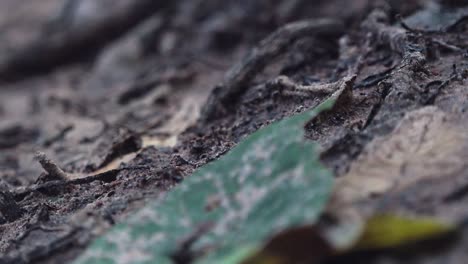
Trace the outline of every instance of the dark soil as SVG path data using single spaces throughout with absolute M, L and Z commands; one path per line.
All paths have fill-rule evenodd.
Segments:
M 273 80 L 283 74 L 299 84 L 327 83 L 337 81 L 351 73 L 358 74 L 351 99 L 306 125 L 306 137 L 321 143 L 321 160 L 341 178 L 381 168 L 379 173 L 391 173 L 400 185 L 380 195 L 365 198 L 363 207 L 424 214 L 460 222 L 467 216 L 468 152 L 468 89 L 468 5 L 467 1 L 401 1 L 331 0 L 325 1 L 289 0 L 225 1 L 213 0 L 149 1 L 113 0 L 25 1 L 3 0 L 0 4 L 0 225 L 0 263 L 67 263 L 80 254 L 93 239 L 149 200 L 153 201 L 191 174 L 195 169 L 223 155 L 244 137 L 269 123 L 316 106 L 326 98 L 328 94 L 287 95 Z M 450 249 L 432 257 L 425 256 L 366 259 L 368 263 L 463 263 L 468 251 L 468 240 L 464 237 Z M 42 167 L 35 156 L 36 151 L 44 152 L 51 163 L 62 169 L 65 176 L 60 177 Z M 291 31 L 282 27 L 288 22 L 314 18 L 305 32 Z M 399 163 L 381 155 L 381 148 L 388 148 L 390 153 L 403 152 L 409 158 Z M 420 120 L 426 120 L 420 134 L 416 133 Z

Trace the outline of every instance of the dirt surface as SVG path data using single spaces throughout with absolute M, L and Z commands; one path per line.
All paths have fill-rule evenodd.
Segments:
M 456 222 L 466 221 L 468 195 L 468 134 L 468 86 L 468 7 L 466 1 L 367 1 L 363 0 L 295 1 L 282 0 L 234 1 L 141 1 L 75 0 L 9 1 L 0 2 L 0 263 L 66 263 L 80 254 L 92 240 L 150 199 L 156 199 L 198 168 L 224 154 L 244 137 L 271 122 L 316 106 L 328 96 L 327 92 L 287 93 L 288 86 L 335 82 L 350 74 L 357 74 L 350 99 L 306 125 L 306 138 L 320 142 L 322 160 L 337 176 L 341 195 L 336 202 L 360 208 L 364 211 L 393 211 L 434 216 Z M 451 249 L 430 257 L 425 255 L 409 258 L 382 257 L 366 259 L 366 263 L 463 263 L 468 251 L 468 241 L 464 235 Z M 307 19 L 308 23 L 283 27 L 287 23 Z M 288 76 L 288 84 L 278 80 L 278 76 Z

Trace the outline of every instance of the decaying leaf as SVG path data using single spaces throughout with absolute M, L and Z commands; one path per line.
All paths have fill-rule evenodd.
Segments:
M 468 136 L 461 131 L 461 127 L 456 124 L 443 112 L 435 107 L 426 107 L 407 114 L 391 134 L 383 137 L 377 138 L 366 147 L 363 153 L 352 165 L 350 171 L 336 182 L 334 194 L 334 203 L 345 204 L 352 204 L 358 201 L 369 197 L 404 188 L 423 179 L 440 178 L 455 172 L 464 166 L 468 145 Z

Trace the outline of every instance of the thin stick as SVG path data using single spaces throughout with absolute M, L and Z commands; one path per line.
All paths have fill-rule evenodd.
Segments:
M 51 177 L 56 178 L 63 180 L 67 180 L 70 178 L 67 173 L 66 173 L 56 164 L 50 159 L 49 159 L 45 153 L 38 151 L 35 155 L 35 159 L 40 163 L 42 167 Z

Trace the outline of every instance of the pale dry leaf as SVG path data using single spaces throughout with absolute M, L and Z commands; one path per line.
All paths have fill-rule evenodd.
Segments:
M 334 198 L 334 202 L 348 204 L 391 191 L 400 190 L 424 179 L 441 178 L 452 174 L 463 167 L 467 158 L 468 136 L 459 125 L 449 118 L 447 114 L 435 107 L 426 107 L 408 113 L 391 134 L 374 139 L 365 149 L 358 159 L 352 164 L 349 172 L 337 181 Z

